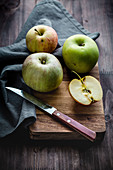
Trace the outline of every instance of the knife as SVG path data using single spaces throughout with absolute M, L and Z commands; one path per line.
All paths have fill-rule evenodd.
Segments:
M 55 108 L 53 106 L 49 106 L 51 105 L 45 103 L 36 97 L 22 90 L 15 88 L 11 87 L 7 87 L 5 88 L 17 94 L 23 98 L 27 100 L 37 106 L 42 110 L 48 113 L 54 117 L 58 119 L 70 127 L 74 130 L 78 132 L 82 135 L 88 139 L 93 142 L 96 138 L 96 132 L 93 131 L 81 124 L 75 120 L 66 115 L 59 111 Z

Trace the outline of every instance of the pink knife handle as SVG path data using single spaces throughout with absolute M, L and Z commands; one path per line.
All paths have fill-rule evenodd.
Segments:
M 62 113 L 57 110 L 55 111 L 54 111 L 52 115 L 56 118 L 57 118 L 61 121 L 69 126 L 73 129 L 75 130 L 88 139 L 92 141 L 94 141 L 96 138 L 96 132 L 93 131 L 89 129 L 73 119 Z

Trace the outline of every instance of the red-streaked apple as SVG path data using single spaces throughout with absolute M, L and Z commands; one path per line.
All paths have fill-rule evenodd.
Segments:
M 87 73 L 91 71 L 92 69 L 96 64 L 98 60 L 99 54 L 99 50 L 97 45 L 94 40 L 89 37 L 85 35 L 80 34 L 76 34 L 68 38 L 64 43 L 62 51 L 63 58 L 66 65 L 70 70 L 75 71 L 78 73 Z
M 56 89 L 61 84 L 63 77 L 63 70 L 61 65 L 58 59 L 53 55 L 49 53 L 36 53 L 29 55 L 25 60 L 22 66 L 22 74 L 24 82 L 30 87 L 34 90 L 41 92 L 49 92 Z
M 26 43 L 27 47 L 30 52 L 45 52 L 52 53 L 55 49 L 57 47 L 58 41 L 58 36 L 56 32 L 52 27 L 44 25 L 38 25 L 33 27 L 27 32 L 26 37 Z
M 81 104 L 85 105 L 89 105 L 93 102 L 102 100 L 103 94 L 102 88 L 100 83 L 97 79 L 92 76 L 85 76 L 85 77 L 78 79 L 74 79 L 70 82 L 69 86 L 69 90 L 70 94 L 75 101 Z

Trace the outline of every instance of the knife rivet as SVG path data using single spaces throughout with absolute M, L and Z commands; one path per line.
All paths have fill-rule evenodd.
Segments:
M 57 113 L 57 116 L 60 116 L 60 113 Z
M 67 122 L 70 123 L 72 121 L 68 119 Z

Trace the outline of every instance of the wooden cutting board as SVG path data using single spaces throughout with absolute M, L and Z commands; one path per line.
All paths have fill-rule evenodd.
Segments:
M 96 102 L 88 106 L 84 106 L 74 101 L 70 95 L 68 90 L 68 86 L 71 80 L 78 77 L 75 76 L 77 75 L 72 74 L 64 65 L 63 67 L 64 77 L 62 82 L 60 86 L 54 91 L 49 93 L 42 93 L 34 92 L 34 95 L 41 99 L 45 102 L 51 105 L 56 108 L 58 110 L 74 119 L 87 127 L 97 132 L 99 138 L 103 135 L 106 129 L 105 124 L 104 112 L 103 108 L 103 104 L 102 100 L 98 102 Z M 73 130 L 66 125 L 57 120 L 50 115 L 40 110 L 36 107 L 36 110 L 37 118 L 36 122 L 29 127 L 30 137 L 31 139 L 40 140 L 73 140 L 85 139 L 84 137 L 77 132 Z M 92 75 L 93 76 L 99 80 L 99 77 L 98 64 L 97 64 L 88 75 Z M 85 75 L 80 75 L 83 76 Z

